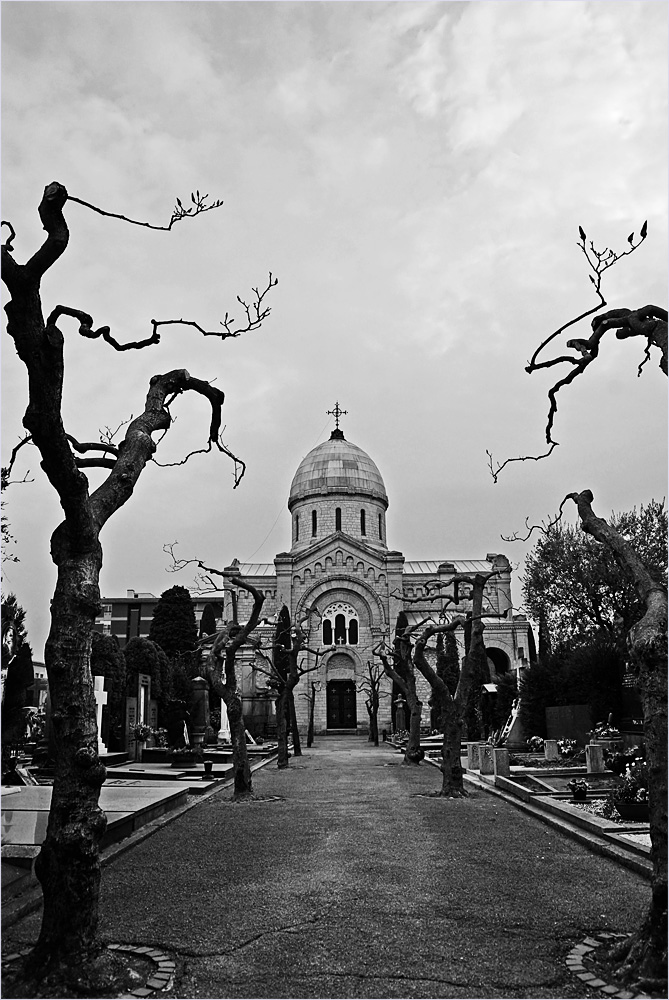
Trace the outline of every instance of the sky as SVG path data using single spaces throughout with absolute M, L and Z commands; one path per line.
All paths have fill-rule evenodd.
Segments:
M 163 545 L 178 541 L 177 553 L 220 567 L 239 561 L 268 561 L 290 546 L 289 486 L 299 462 L 335 426 L 327 411 L 340 402 L 344 435 L 374 458 L 389 492 L 388 544 L 409 559 L 473 559 L 503 551 L 517 568 L 514 602 L 521 609 L 520 577 L 528 544 L 502 538 L 553 515 L 566 493 L 590 488 L 602 517 L 667 494 L 666 380 L 654 362 L 637 378 L 643 345 L 610 337 L 586 374 L 561 393 L 554 437 L 560 444 L 549 460 L 511 464 L 494 485 L 486 451 L 497 459 L 543 452 L 547 397 L 555 369 L 529 375 L 523 370 L 535 347 L 554 329 L 597 303 L 577 237 L 580 225 L 599 248 L 626 249 L 628 235 L 648 220 L 648 240 L 607 272 L 601 289 L 610 307 L 667 304 L 667 3 L 650 0 L 517 0 L 361 2 L 8 2 L 2 4 L 2 215 L 16 230 L 14 259 L 25 262 L 44 238 L 36 211 L 45 184 L 57 179 L 72 196 L 140 221 L 166 225 L 177 197 L 187 203 L 194 189 L 224 201 L 223 207 L 159 233 L 66 204 L 70 246 L 41 283 L 45 313 L 58 303 L 85 310 L 123 342 L 147 337 L 151 319 L 188 318 L 211 330 L 272 273 L 280 280 L 267 299 L 272 312 L 259 330 L 225 342 L 184 326 L 165 327 L 160 345 L 125 354 L 79 336 L 74 320 L 61 321 L 66 343 L 63 413 L 66 431 L 85 441 L 141 412 L 151 375 L 182 367 L 224 389 L 225 442 L 248 466 L 236 491 L 230 460 L 215 452 L 171 468 L 146 467 L 130 500 L 103 528 L 102 596 L 122 596 L 128 588 L 158 594 L 176 583 L 193 586 L 193 574 L 170 575 Z M 19 459 L 5 503 L 20 562 L 3 564 L 3 587 L 23 604 L 35 657 L 42 656 L 56 574 L 48 542 L 61 508 L 30 446 Z M 5 331 L 2 346 L 2 464 L 20 437 L 27 396 L 26 373 Z M 176 419 L 155 457 L 173 463 L 207 441 L 206 403 L 187 394 L 172 408 Z M 105 476 L 93 470 L 91 488 Z

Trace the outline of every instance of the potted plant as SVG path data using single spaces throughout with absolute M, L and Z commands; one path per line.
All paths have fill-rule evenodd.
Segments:
M 582 778 L 572 778 L 567 784 L 567 786 L 570 790 L 574 799 L 580 801 L 584 801 L 586 800 L 589 787 L 588 783 Z
M 532 736 L 526 740 L 529 751 L 534 753 L 538 753 L 542 752 L 544 748 L 545 742 L 543 738 L 539 736 Z
M 130 728 L 130 733 L 131 737 L 135 742 L 135 760 L 141 762 L 142 758 L 142 752 L 146 745 L 147 740 L 153 735 L 153 728 L 144 723 L 138 723 Z
M 641 759 L 628 766 L 620 784 L 613 791 L 613 799 L 615 807 L 621 818 L 641 822 L 648 821 L 649 817 L 648 792 L 648 765 Z

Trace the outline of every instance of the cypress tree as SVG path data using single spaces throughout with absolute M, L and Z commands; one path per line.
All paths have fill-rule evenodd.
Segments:
M 193 605 L 189 592 L 186 588 L 176 585 L 162 593 L 155 607 L 150 627 L 149 639 L 158 644 L 171 660 L 179 653 L 191 652 L 196 648 L 198 636 Z
M 217 616 L 214 607 L 211 603 L 207 603 L 204 608 L 200 622 L 200 629 L 199 631 L 200 637 L 214 634 L 217 630 Z

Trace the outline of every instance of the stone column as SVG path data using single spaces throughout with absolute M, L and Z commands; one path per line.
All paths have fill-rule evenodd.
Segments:
M 197 677 L 192 680 L 191 711 L 191 724 L 192 742 L 195 746 L 204 744 L 209 711 L 208 698 L 208 683 L 203 677 Z
M 476 742 L 469 742 L 466 744 L 467 750 L 467 770 L 479 770 L 480 763 L 479 762 L 479 744 Z
M 221 721 L 217 739 L 219 745 L 223 744 L 227 745 L 231 744 L 231 733 L 226 706 L 224 701 L 221 697 L 220 707 L 221 715 Z
M 544 744 L 544 750 L 545 760 L 550 761 L 559 761 L 559 756 L 557 740 L 546 740 Z

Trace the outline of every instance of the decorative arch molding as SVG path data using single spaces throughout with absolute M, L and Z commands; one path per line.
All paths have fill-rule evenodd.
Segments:
M 326 681 L 335 680 L 355 680 L 362 672 L 362 662 L 357 652 L 352 649 L 347 648 L 345 652 L 338 650 L 331 650 L 323 656 L 324 663 Z
M 298 620 L 304 616 L 306 609 L 310 607 L 325 595 L 331 595 L 331 601 L 340 600 L 350 602 L 349 594 L 355 594 L 363 603 L 367 610 L 370 626 L 383 628 L 387 626 L 385 611 L 381 599 L 373 590 L 353 577 L 341 574 L 330 576 L 325 580 L 314 583 L 300 598 L 296 607 L 295 616 Z

